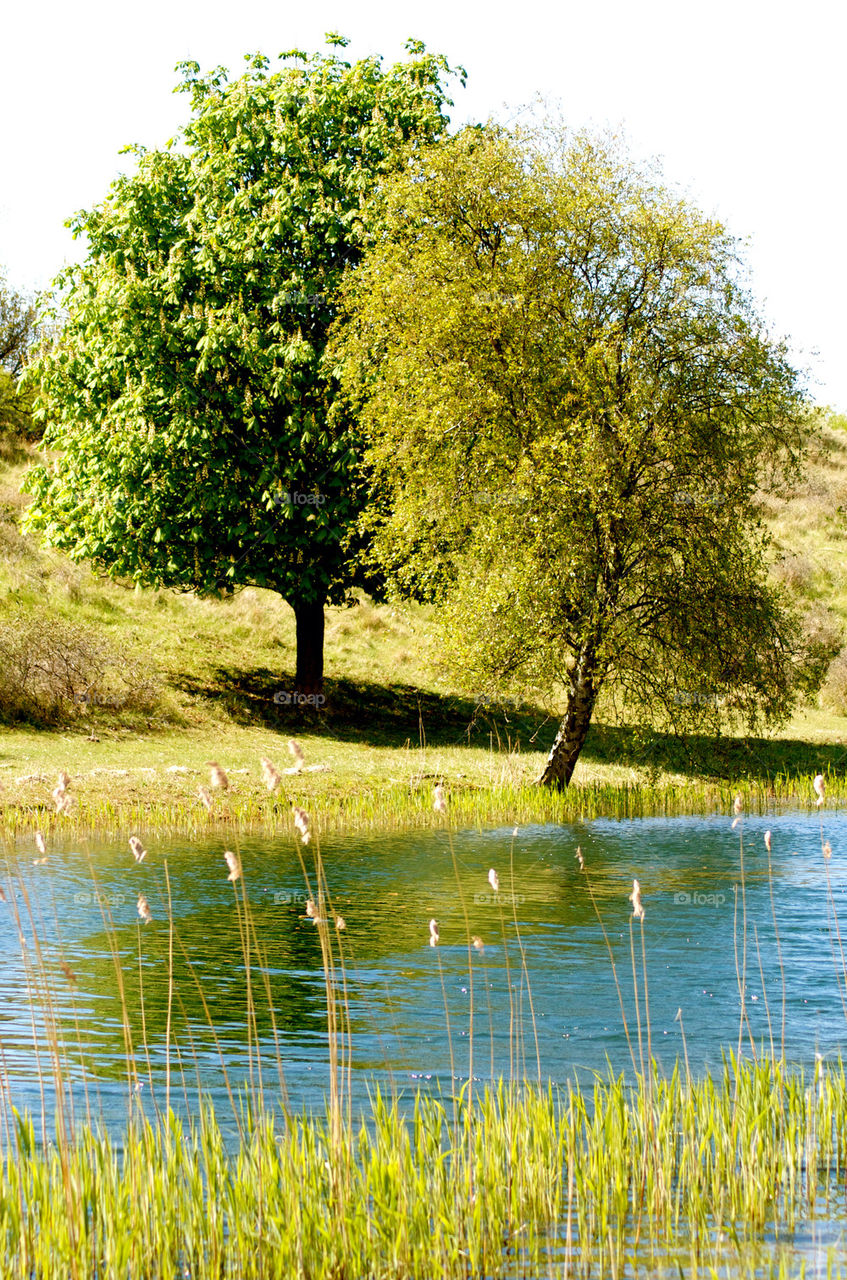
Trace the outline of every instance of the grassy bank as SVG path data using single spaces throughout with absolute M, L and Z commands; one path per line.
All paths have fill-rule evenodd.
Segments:
M 0 596 L 3 601 L 1 638 L 22 625 L 48 642 L 60 635 L 85 649 L 93 635 L 108 648 L 115 687 L 128 678 L 153 690 L 122 705 L 100 705 L 80 675 L 67 674 L 68 693 L 50 724 L 7 723 L 0 733 L 0 821 L 7 831 L 41 829 L 56 821 L 50 795 L 60 768 L 69 772 L 76 809 L 61 822 L 78 826 L 237 824 L 288 821 L 289 804 L 268 798 L 258 771 L 262 755 L 290 768 L 288 739 L 297 738 L 313 771 L 285 777 L 285 800 L 307 806 L 322 826 L 431 821 L 432 785 L 445 782 L 455 816 L 469 822 L 554 820 L 580 814 L 697 811 L 726 805 L 739 784 L 756 808 L 777 800 L 810 803 L 812 776 L 820 770 L 831 778 L 830 795 L 838 800 L 847 754 L 847 719 L 833 690 L 773 738 L 692 736 L 685 739 L 619 725 L 601 716 L 591 733 L 567 797 L 543 795 L 532 787 L 555 733 L 562 704 L 532 688 L 505 705 L 491 691 L 470 689 L 442 661 L 433 611 L 419 606 L 381 607 L 362 597 L 353 607 L 328 610 L 326 706 L 303 712 L 283 703 L 293 686 L 295 651 L 293 613 L 275 594 L 249 588 L 227 602 L 113 584 L 22 537 L 16 523 L 25 500 L 18 491 L 32 448 L 7 444 L 0 458 Z M 831 629 L 847 621 L 847 543 L 832 504 L 847 493 L 847 433 L 825 428 L 804 486 L 770 506 L 777 568 L 812 619 Z M 209 761 L 217 761 L 228 771 L 233 788 L 215 801 L 211 820 L 198 797 L 198 786 L 208 785 Z M 0 675 L 0 692 L 15 693 L 8 662 Z

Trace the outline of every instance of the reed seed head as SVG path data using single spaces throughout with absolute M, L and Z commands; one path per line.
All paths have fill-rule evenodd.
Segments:
M 44 838 L 40 832 L 35 832 L 35 841 L 36 847 L 41 854 L 46 854 L 46 846 Z
M 198 787 L 198 797 L 208 812 L 211 813 L 213 806 L 213 800 L 208 790 L 202 785 Z
M 578 862 L 580 870 L 584 870 L 585 864 L 585 860 L 579 845 L 575 854 L 575 858 Z
M 262 770 L 263 779 L 269 792 L 273 793 L 280 784 L 281 780 L 280 774 L 269 759 L 262 757 L 260 761 Z
M 823 846 L 823 855 L 825 859 L 830 859 L 832 856 L 832 848 L 830 843 L 827 839 Z
M 309 817 L 305 810 L 297 806 L 293 806 L 293 815 L 294 825 L 301 834 L 302 842 L 304 845 L 309 843 L 311 839 L 310 826 Z
M 769 830 L 764 833 L 764 841 L 767 852 L 771 854 L 772 848 L 772 834 L 770 830 Z
M 225 851 L 223 855 L 229 870 L 228 880 L 234 882 L 240 878 L 241 874 L 241 865 L 240 860 L 236 854 L 230 851 Z
M 129 839 L 129 844 L 135 860 L 138 863 L 142 862 L 146 856 L 146 850 L 138 837 L 133 835 Z
M 643 921 L 645 913 L 641 900 L 641 888 L 638 880 L 634 878 L 632 893 L 628 896 L 633 905 L 633 918 Z
M 482 939 L 477 935 L 472 936 L 472 945 L 479 954 L 484 954 L 485 948 Z
M 313 899 L 309 898 L 306 902 L 305 907 L 306 915 L 311 919 L 316 919 L 316 906 Z
M 813 788 L 818 798 L 816 802 L 817 806 L 821 806 L 824 802 L 826 789 L 824 776 L 818 772 L 813 781 Z
M 296 740 L 290 738 L 288 745 L 295 762 L 295 767 L 298 772 L 302 769 L 305 764 L 305 757 L 299 745 Z
M 429 932 L 430 934 L 429 943 L 431 947 L 435 947 L 439 941 L 439 934 L 437 922 L 433 917 L 429 923 Z
M 70 785 L 71 780 L 69 775 L 66 770 L 61 770 L 58 776 L 57 788 L 55 789 L 63 792 L 67 790 Z
M 442 813 L 446 813 L 447 809 L 447 804 L 442 784 L 437 784 L 433 790 L 433 808 L 435 812 Z
M 138 894 L 137 907 L 138 914 L 145 924 L 149 924 L 153 919 L 147 899 L 143 894 Z
M 497 871 L 493 868 L 491 868 L 488 873 L 488 881 L 493 891 L 498 893 L 499 889 L 499 877 Z
M 346 929 L 346 922 L 344 918 L 340 915 L 336 917 L 335 926 L 338 931 L 342 931 Z
M 217 762 L 210 763 L 210 782 L 211 786 L 225 790 L 229 789 L 230 784 L 227 775 Z

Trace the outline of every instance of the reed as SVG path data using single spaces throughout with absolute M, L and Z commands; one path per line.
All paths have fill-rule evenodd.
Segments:
M 291 805 L 273 810 L 293 833 L 319 945 L 324 984 L 329 1088 L 325 1110 L 314 1117 L 291 1112 L 266 963 L 236 838 L 221 857 L 218 874 L 230 882 L 244 974 L 247 1077 L 240 1089 L 229 1080 L 206 984 L 188 957 L 175 916 L 167 864 L 150 870 L 153 929 L 137 920 L 138 1009 L 126 989 L 127 964 L 106 906 L 100 906 L 121 1007 L 127 1088 L 131 1101 L 146 1084 L 151 1106 L 132 1105 L 125 1128 L 106 1133 L 85 1091 L 85 1117 L 75 1115 L 68 1065 L 86 1052 L 77 1024 L 75 1045 L 60 1012 L 53 954 L 62 950 L 59 918 L 41 919 L 18 870 L 10 865 L 6 895 L 24 950 L 42 1103 L 37 1118 L 15 1110 L 0 1044 L 0 1275 L 18 1280 L 64 1275 L 80 1280 L 116 1275 L 199 1280 L 276 1277 L 586 1277 L 665 1272 L 692 1276 L 796 1275 L 799 1257 L 791 1234 L 823 1216 L 840 1214 L 847 1166 L 847 1080 L 842 1062 L 816 1062 L 811 1076 L 784 1063 L 785 983 L 780 1054 L 768 1014 L 770 1052 L 742 1057 L 749 941 L 744 898 L 743 830 L 740 834 L 739 1044 L 716 1074 L 695 1078 L 686 1059 L 665 1078 L 653 1062 L 647 975 L 649 895 L 634 881 L 629 939 L 636 1031 L 633 1043 L 611 945 L 582 853 L 577 858 L 610 958 L 634 1069 L 628 1080 L 613 1073 L 559 1090 L 543 1083 L 526 954 L 516 911 L 499 916 L 510 995 L 509 1080 L 478 1084 L 473 1081 L 473 998 L 467 1016 L 467 1081 L 444 1096 L 373 1089 L 369 1103 L 353 1112 L 350 995 L 357 960 L 337 911 L 321 849 L 321 818 Z M 198 1032 L 180 1012 L 184 982 L 197 991 L 221 1062 L 236 1132 L 204 1091 L 199 1068 Z M 141 953 L 150 950 L 168 976 L 165 1045 L 152 1045 L 144 1010 Z M 464 798 L 439 786 L 425 808 L 445 828 L 461 897 L 453 835 Z M 829 886 L 831 937 L 838 981 L 847 987 L 841 929 L 829 875 L 820 782 L 822 862 Z M 431 954 L 443 993 L 452 1082 L 460 1069 L 441 961 L 439 925 L 430 922 Z M 257 1015 L 263 999 L 270 1017 L 277 1075 L 271 1090 Z M 485 954 L 462 899 L 470 988 Z M 538 1075 L 531 1083 L 526 1068 L 524 989 Z M 756 796 L 725 797 L 737 817 L 756 808 Z M 160 1098 L 151 1062 L 155 1050 L 165 1063 L 164 1099 Z M 513 840 L 507 879 L 513 907 L 518 897 Z M 500 896 L 501 874 L 492 867 L 488 886 Z M 520 974 L 519 998 L 512 1000 L 512 973 Z M 754 931 L 763 991 L 766 977 Z M 842 1274 L 834 1253 L 828 1274 Z

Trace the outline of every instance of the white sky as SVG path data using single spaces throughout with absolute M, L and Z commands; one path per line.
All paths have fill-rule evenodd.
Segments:
M 662 156 L 667 178 L 682 185 L 705 211 L 718 214 L 734 233 L 745 238 L 756 291 L 775 330 L 791 339 L 796 361 L 809 370 L 816 399 L 847 410 L 847 257 L 844 250 L 847 9 L 842 0 L 809 0 L 789 7 L 774 0 L 714 0 L 696 5 L 680 0 L 528 0 L 499 9 L 484 1 L 434 0 L 412 12 L 375 0 L 233 0 L 152 0 L 124 7 L 111 0 L 32 0 L 6 7 L 0 28 L 0 267 L 17 288 L 44 287 L 67 259 L 80 253 L 62 222 L 76 210 L 99 202 L 127 159 L 117 152 L 130 142 L 161 146 L 185 118 L 187 99 L 172 94 L 175 62 L 194 57 L 204 70 L 221 63 L 238 73 L 244 52 L 275 54 L 289 48 L 322 49 L 324 32 L 335 29 L 352 38 L 347 57 L 382 52 L 388 61 L 401 57 L 404 38 L 415 36 L 469 71 L 468 89 L 457 88 L 454 120 L 481 119 L 529 101 L 538 91 L 560 102 L 568 123 L 623 126 L 636 153 Z

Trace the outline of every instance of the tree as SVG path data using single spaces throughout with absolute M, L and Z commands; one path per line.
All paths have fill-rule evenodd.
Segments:
M 804 397 L 783 345 L 770 338 L 746 289 L 734 242 L 722 227 L 670 192 L 652 168 L 635 165 L 613 139 L 517 133 L 470 129 L 418 162 L 384 191 L 383 236 L 345 286 L 345 318 L 329 349 L 365 433 L 378 486 L 375 551 L 399 589 L 441 601 L 450 643 L 472 678 L 565 686 L 564 714 L 540 782 L 561 788 L 569 783 L 600 696 L 622 702 L 630 716 L 679 725 L 779 719 L 789 707 L 802 679 L 794 617 L 767 575 L 767 539 L 758 514 L 757 494 L 799 463 L 804 443 Z
M 28 352 L 35 339 L 36 325 L 35 306 L 29 298 L 11 288 L 0 274 L 0 432 L 16 435 L 29 435 L 33 433 L 29 399 L 17 389 L 17 380 L 23 369 Z
M 106 572 L 142 583 L 216 594 L 249 584 L 277 590 L 295 611 L 297 632 L 297 688 L 302 694 L 318 692 L 323 680 L 323 605 L 341 600 L 355 579 L 346 542 L 362 502 L 354 424 L 339 413 L 328 419 L 336 389 L 321 360 L 338 284 L 345 269 L 358 260 L 368 231 L 373 186 L 421 142 L 431 143 L 445 128 L 447 62 L 410 40 L 409 59 L 385 70 L 377 57 L 351 63 L 331 55 L 283 54 L 281 70 L 271 74 L 264 56 L 249 57 L 247 73 L 230 83 L 223 68 L 202 77 L 195 62 L 180 65 L 193 113 L 180 138 L 159 152 L 131 147 L 138 168 L 114 183 L 106 201 L 70 222 L 75 235 L 88 237 L 87 258 L 58 277 L 56 311 L 62 334 L 42 353 L 31 374 L 41 416 L 49 422 L 47 439 L 59 456 L 32 471 L 27 485 L 35 496 L 25 522 L 50 542 Z

